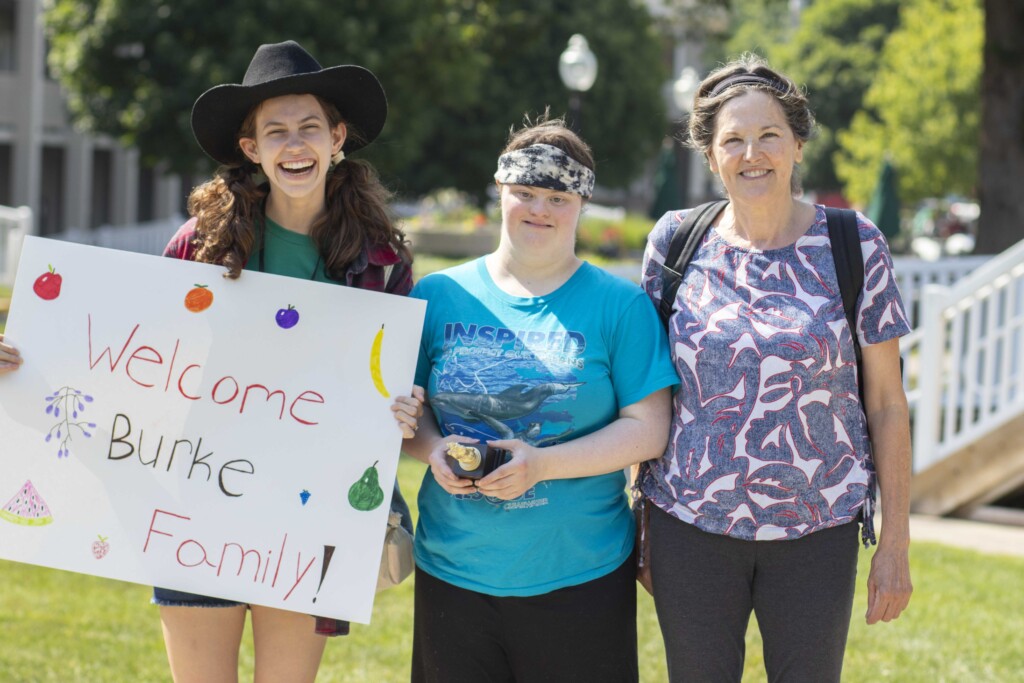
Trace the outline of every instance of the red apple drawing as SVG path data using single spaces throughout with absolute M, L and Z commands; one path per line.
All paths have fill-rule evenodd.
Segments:
M 101 559 L 110 551 L 110 547 L 106 536 L 98 535 L 99 540 L 92 543 L 92 553 L 97 560 Z
M 279 327 L 283 329 L 289 329 L 295 326 L 299 320 L 299 313 L 292 305 L 288 305 L 287 309 L 279 309 L 276 314 L 276 321 Z
M 56 273 L 53 266 L 49 264 L 49 271 L 38 277 L 33 286 L 35 292 L 42 300 L 51 300 L 55 299 L 59 296 L 62 283 L 62 276 Z

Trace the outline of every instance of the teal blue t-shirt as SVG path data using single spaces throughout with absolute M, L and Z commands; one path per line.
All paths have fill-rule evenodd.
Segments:
M 518 438 L 541 448 L 590 434 L 617 419 L 619 410 L 679 381 L 670 360 L 665 331 L 650 301 L 638 286 L 585 263 L 562 287 L 544 297 L 516 298 L 497 288 L 481 259 L 423 278 L 410 295 L 428 301 L 416 383 L 426 387 L 435 417 L 444 435 L 454 433 L 481 439 Z M 596 579 L 616 569 L 632 553 L 634 529 L 625 494 L 625 473 L 540 482 L 517 500 L 506 501 L 475 494 L 451 496 L 438 485 L 428 469 L 419 494 L 419 521 L 415 543 L 416 564 L 425 572 L 459 587 L 495 596 L 531 596 Z

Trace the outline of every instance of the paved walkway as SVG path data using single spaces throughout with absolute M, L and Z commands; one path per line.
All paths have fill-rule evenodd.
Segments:
M 1010 555 L 1024 557 L 1024 526 L 980 522 L 967 520 L 919 515 L 911 515 L 910 526 L 912 541 L 925 541 L 960 547 L 986 553 Z

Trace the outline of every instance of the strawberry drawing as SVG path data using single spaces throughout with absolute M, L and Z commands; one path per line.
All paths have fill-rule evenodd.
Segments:
M 99 540 L 92 542 L 92 553 L 97 560 L 101 559 L 108 554 L 110 547 L 106 536 L 98 535 Z

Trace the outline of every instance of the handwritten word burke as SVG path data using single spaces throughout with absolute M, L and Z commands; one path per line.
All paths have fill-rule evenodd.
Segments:
M 113 461 L 124 461 L 137 453 L 139 464 L 157 469 L 158 465 L 163 465 L 164 472 L 170 472 L 176 456 L 180 450 L 183 454 L 182 465 L 187 464 L 191 456 L 186 478 L 191 480 L 197 467 L 205 468 L 205 481 L 209 482 L 213 472 L 211 464 L 206 461 L 214 455 L 212 451 L 202 454 L 202 437 L 194 444 L 188 439 L 176 439 L 169 443 L 165 464 L 161 462 L 165 441 L 164 436 L 160 435 L 155 450 L 149 459 L 144 455 L 143 444 L 144 430 L 139 428 L 134 445 L 129 439 L 132 434 L 131 418 L 118 412 L 115 417 L 110 431 L 111 435 L 107 458 Z M 256 473 L 253 463 L 244 459 L 235 459 L 223 463 L 218 470 L 218 485 L 224 495 L 237 498 L 244 494 L 235 487 L 229 488 L 226 478 L 233 475 L 233 482 L 238 483 L 236 475 L 251 475 Z M 115 454 L 115 443 L 119 446 Z

